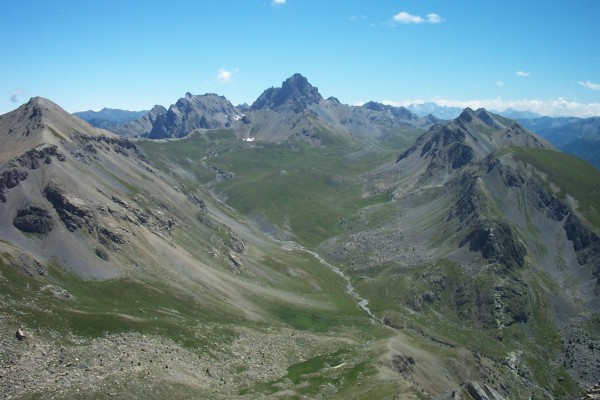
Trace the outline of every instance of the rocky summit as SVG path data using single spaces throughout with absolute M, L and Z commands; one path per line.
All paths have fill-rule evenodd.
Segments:
M 562 152 L 518 123 L 484 109 L 465 109 L 452 121 L 414 115 L 409 109 L 372 102 L 350 107 L 333 97 L 325 98 L 301 74 L 295 74 L 278 87 L 265 90 L 250 107 L 235 107 L 223 96 L 186 94 L 169 107 L 157 106 L 137 120 L 110 127 L 114 132 L 93 127 L 45 98 L 35 98 L 0 119 L 0 392 L 7 398 L 118 398 L 397 398 L 452 399 L 574 398 L 595 396 L 600 378 L 600 171 L 583 161 Z
M 280 112 L 291 111 L 297 113 L 305 110 L 308 106 L 319 103 L 323 99 L 317 88 L 311 85 L 305 77 L 300 74 L 295 74 L 283 82 L 281 88 L 270 88 L 264 91 L 252 105 L 250 109 L 255 110 L 268 109 Z

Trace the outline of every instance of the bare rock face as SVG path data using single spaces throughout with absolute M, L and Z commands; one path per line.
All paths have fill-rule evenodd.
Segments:
M 281 88 L 270 88 L 264 91 L 255 102 L 251 106 L 252 110 L 268 109 L 280 112 L 284 111 L 301 112 L 312 104 L 318 104 L 323 98 L 319 93 L 317 88 L 311 85 L 305 77 L 300 74 L 295 74 L 282 83 Z
M 27 233 L 32 233 L 47 234 L 54 228 L 54 222 L 49 212 L 42 208 L 32 205 L 24 209 L 19 210 L 16 217 L 13 221 L 13 225 L 20 230 Z
M 504 400 L 504 397 L 487 385 L 483 384 L 479 384 L 478 382 L 470 382 L 465 385 L 465 388 L 470 396 L 475 400 Z
M 224 97 L 215 94 L 195 95 L 186 92 L 185 97 L 180 99 L 168 109 L 158 110 L 152 109 L 155 114 L 150 131 L 144 133 L 145 136 L 156 139 L 160 138 L 183 137 L 187 135 L 195 129 L 217 129 L 230 127 L 232 122 L 238 117 L 238 113 L 234 106 Z
M 69 231 L 73 232 L 85 225 L 88 226 L 88 230 L 93 230 L 93 223 L 92 225 L 93 216 L 88 207 L 86 207 L 83 201 L 66 193 L 59 185 L 54 182 L 50 182 L 45 188 L 43 192 L 45 197 L 48 199 Z
M 566 219 L 564 227 L 567 237 L 573 244 L 574 249 L 576 252 L 578 261 L 582 265 L 586 264 L 591 266 L 595 277 L 597 278 L 597 287 L 600 287 L 600 237 L 595 233 L 590 230 L 580 221 L 578 217 L 571 213 Z

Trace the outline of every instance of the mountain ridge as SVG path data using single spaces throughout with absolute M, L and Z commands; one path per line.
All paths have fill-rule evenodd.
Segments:
M 245 139 L 257 137 L 261 140 L 277 141 L 293 139 L 311 143 L 315 145 L 322 145 L 321 134 L 330 132 L 339 139 L 350 142 L 358 140 L 370 141 L 408 129 L 424 129 L 438 121 L 433 116 L 419 118 L 403 107 L 398 108 L 371 102 L 362 107 L 342 105 L 336 98 L 324 99 L 313 85 L 302 74 L 296 73 L 282 83 L 281 87 L 272 87 L 264 91 L 248 109 L 233 106 L 225 97 L 212 94 L 195 96 L 188 93 L 167 109 L 161 106 L 156 106 L 143 118 L 110 128 L 115 132 L 126 137 L 169 138 L 185 137 L 195 130 L 218 129 L 233 129 L 239 137 Z M 387 126 L 385 130 L 380 129 L 385 119 Z

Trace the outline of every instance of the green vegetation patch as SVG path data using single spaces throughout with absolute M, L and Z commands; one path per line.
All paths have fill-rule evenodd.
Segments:
M 565 199 L 567 194 L 572 196 L 578 201 L 578 210 L 596 229 L 600 231 L 600 171 L 590 164 L 574 156 L 556 151 L 544 149 L 537 149 L 521 147 L 515 147 L 510 150 L 518 158 L 530 164 L 540 171 L 546 174 L 549 180 L 560 188 L 559 196 Z
M 232 130 L 218 130 L 195 134 L 185 139 L 160 143 L 145 141 L 140 143 L 150 159 L 160 170 L 172 172 L 175 177 L 187 185 L 211 183 L 226 198 L 228 204 L 246 215 L 266 220 L 281 229 L 295 233 L 295 239 L 312 248 L 341 230 L 339 221 L 353 214 L 360 208 L 391 200 L 391 192 L 364 197 L 361 175 L 396 157 L 398 149 L 362 151 L 333 132 L 322 128 L 322 139 L 328 143 L 323 147 L 316 147 L 300 142 L 273 143 L 267 142 L 246 143 L 236 138 Z
M 337 388 L 346 387 L 350 387 L 360 379 L 368 367 L 367 362 L 362 362 L 354 363 L 352 360 L 356 357 L 347 349 L 341 349 L 332 353 L 318 356 L 297 364 L 293 365 L 288 368 L 287 375 L 275 381 L 266 383 L 258 384 L 250 388 L 243 390 L 241 394 L 261 393 L 266 394 L 272 394 L 284 388 L 292 388 L 296 394 L 285 398 L 304 398 L 308 395 L 311 396 L 317 395 L 321 390 L 323 386 L 332 386 Z
M 32 277 L 18 270 L 10 258 L 6 257 L 4 261 L 0 260 L 0 294 L 0 311 L 15 316 L 30 329 L 39 328 L 66 334 L 72 334 L 84 337 L 101 337 L 108 333 L 112 334 L 133 331 L 142 333 L 164 335 L 185 346 L 195 347 L 199 344 L 194 333 L 195 327 L 199 321 L 223 321 L 232 320 L 232 316 L 211 311 L 208 307 L 202 306 L 190 295 L 166 286 L 149 284 L 132 278 L 123 278 L 105 281 L 84 280 L 56 266 L 49 265 L 47 275 Z M 64 290 L 63 295 L 56 295 L 57 289 Z

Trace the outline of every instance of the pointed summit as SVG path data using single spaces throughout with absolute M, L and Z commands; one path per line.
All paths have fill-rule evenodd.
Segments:
M 475 114 L 473 110 L 470 108 L 468 107 L 463 110 L 463 112 L 459 115 L 458 119 L 463 121 L 467 123 L 469 123 L 475 118 Z
M 305 77 L 298 73 L 292 76 L 283 82 L 281 88 L 276 88 L 272 87 L 264 91 L 252 105 L 250 109 L 255 110 L 268 109 L 280 112 L 284 111 L 301 112 L 311 105 L 319 103 L 323 98 L 316 87 L 312 86 Z
M 70 141 L 73 134 L 81 133 L 88 136 L 111 135 L 110 133 L 92 127 L 81 119 L 69 113 L 53 102 L 43 97 L 34 97 L 18 108 L 0 117 L 0 140 L 4 148 L 9 150 L 4 152 L 0 158 L 0 164 L 7 159 L 13 158 L 28 150 L 44 144 L 58 144 L 63 141 Z

